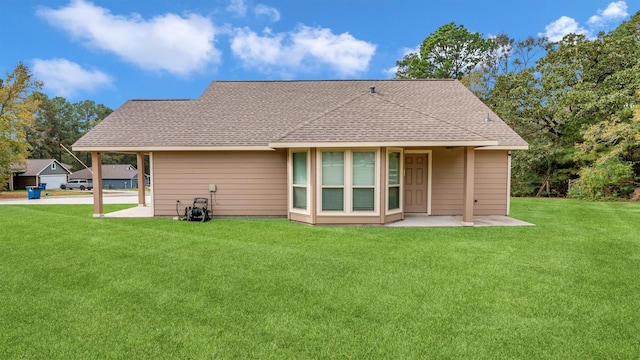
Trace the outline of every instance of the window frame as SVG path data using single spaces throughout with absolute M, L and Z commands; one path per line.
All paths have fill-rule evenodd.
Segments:
M 378 159 L 377 158 L 378 153 L 375 151 L 368 150 L 353 149 L 351 152 L 351 185 L 350 193 L 351 195 L 351 202 L 350 206 L 351 212 L 370 212 L 376 210 L 376 194 L 380 193 L 375 191 L 378 187 L 376 186 L 377 168 Z M 356 168 L 354 161 L 356 153 L 373 153 L 374 166 L 373 171 L 373 185 L 358 185 L 354 184 L 355 177 L 354 174 Z M 354 210 L 355 200 L 354 194 L 356 189 L 373 189 L 373 210 Z
M 347 203 L 346 194 L 346 172 L 348 171 L 347 166 L 348 159 L 346 151 L 342 150 L 320 150 L 320 156 L 318 161 L 320 170 L 318 178 L 319 184 L 319 195 L 318 199 L 319 207 L 319 212 L 336 213 L 345 212 L 346 207 Z M 324 173 L 323 171 L 324 167 L 324 159 L 323 157 L 325 153 L 342 153 L 342 180 L 340 185 L 336 184 L 332 184 L 324 185 Z M 342 189 L 342 210 L 323 210 L 324 189 Z
M 404 172 L 404 150 L 401 148 L 387 148 L 386 154 L 386 165 L 385 174 L 386 178 L 385 197 L 385 215 L 390 215 L 404 212 L 403 211 L 403 194 Z M 389 157 L 391 153 L 399 153 L 399 167 L 397 176 L 398 178 L 398 184 L 391 185 L 389 181 L 390 175 L 389 161 Z M 390 209 L 389 206 L 390 187 L 398 188 L 398 201 L 399 205 L 398 208 Z
M 316 195 L 316 206 L 317 214 L 321 216 L 380 216 L 380 153 L 380 148 L 323 148 L 317 150 L 316 167 L 317 179 L 316 186 L 317 190 Z M 370 152 L 374 154 L 374 186 L 353 186 L 353 152 Z M 342 152 L 344 157 L 343 186 L 331 185 L 324 185 L 322 175 L 322 157 L 324 152 Z M 374 188 L 374 210 L 353 210 L 353 189 L 358 188 Z M 322 197 L 322 192 L 324 188 L 343 188 L 343 210 L 323 210 Z
M 310 169 L 311 151 L 309 148 L 295 148 L 289 149 L 288 164 L 288 192 L 289 196 L 288 207 L 290 212 L 307 215 L 310 215 L 311 194 L 310 177 L 311 173 Z M 293 172 L 294 162 L 294 153 L 306 153 L 306 184 L 294 184 Z M 294 188 L 306 188 L 306 208 L 302 208 L 294 207 Z

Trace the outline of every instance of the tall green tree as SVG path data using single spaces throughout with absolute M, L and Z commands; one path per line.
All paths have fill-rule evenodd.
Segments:
M 40 100 L 41 104 L 40 108 L 36 113 L 35 119 L 27 132 L 27 137 L 33 149 L 33 156 L 37 158 L 54 158 L 61 162 L 71 165 L 75 168 L 82 167 L 62 146 L 70 149 L 72 144 L 110 114 L 112 110 L 104 105 L 87 100 L 71 104 L 67 99 L 60 97 L 49 98 L 46 94 L 38 93 L 34 95 Z M 77 151 L 76 156 L 89 167 L 91 164 L 91 157 L 89 153 Z
M 36 158 L 52 158 L 64 163 L 68 163 L 67 159 L 67 155 L 60 145 L 65 144 L 73 140 L 73 134 L 74 130 L 77 126 L 77 120 L 74 115 L 72 104 L 62 97 L 50 98 L 40 92 L 37 96 L 41 102 L 40 108 L 36 114 L 36 118 L 29 132 L 29 137 L 30 143 L 33 149 L 33 156 Z
M 396 77 L 404 79 L 433 78 L 447 78 L 460 79 L 473 70 L 475 66 L 485 59 L 492 46 L 492 40 L 483 38 L 481 34 L 468 31 L 463 25 L 457 25 L 453 22 L 442 26 L 424 40 L 420 47 L 419 52 L 406 55 L 403 59 L 396 62 L 397 68 Z
M 7 73 L 5 79 L 0 79 L 0 186 L 4 187 L 12 174 L 11 165 L 22 165 L 28 157 L 30 148 L 26 138 L 26 129 L 34 118 L 34 114 L 39 104 L 38 100 L 31 95 L 42 87 L 42 83 L 34 78 L 28 67 L 19 62 L 11 73 Z
M 513 190 L 516 195 L 566 195 L 569 182 L 588 173 L 583 170 L 592 168 L 597 162 L 608 166 L 611 171 L 619 171 L 623 168 L 609 161 L 599 161 L 597 157 L 605 153 L 580 150 L 583 143 L 597 141 L 598 136 L 606 137 L 606 131 L 596 130 L 611 128 L 614 123 L 627 123 L 631 118 L 631 107 L 637 102 L 635 95 L 640 83 L 638 62 L 640 58 L 640 17 L 639 13 L 610 33 L 601 33 L 593 40 L 577 34 L 569 34 L 560 41 L 546 45 L 544 56 L 536 61 L 535 66 L 525 67 L 514 73 L 510 72 L 498 75 L 493 86 L 483 93 L 485 102 L 531 144 L 529 151 L 515 152 L 513 159 Z M 634 158 L 627 155 L 626 169 L 637 169 L 637 163 Z M 628 182 L 629 176 L 620 176 L 621 182 Z M 616 191 L 614 196 L 623 196 L 625 192 Z
M 505 34 L 499 34 L 492 38 L 492 43 L 484 59 L 473 69 L 466 75 L 461 80 L 471 91 L 484 101 L 490 103 L 493 89 L 495 88 L 498 77 L 510 74 L 513 75 L 525 69 L 535 66 L 535 62 L 540 56 L 544 55 L 547 42 L 547 38 L 539 38 L 529 37 L 524 40 L 516 40 Z
M 75 117 L 74 122 L 75 126 L 72 133 L 70 142 L 64 145 L 70 149 L 73 143 L 113 112 L 113 110 L 102 104 L 97 104 L 93 101 L 89 100 L 85 100 L 73 104 L 74 115 Z M 75 155 L 83 161 L 87 166 L 91 166 L 91 154 L 88 152 L 76 152 Z M 110 160 L 109 154 L 106 160 Z

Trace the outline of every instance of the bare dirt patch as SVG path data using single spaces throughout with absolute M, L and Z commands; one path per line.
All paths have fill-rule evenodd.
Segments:
M 41 197 L 56 196 L 63 196 L 86 195 L 93 193 L 90 191 L 84 191 L 62 190 L 41 190 Z M 0 191 L 0 199 L 23 199 L 28 197 L 27 190 L 18 190 L 16 191 Z
M 27 192 L 25 191 L 2 191 L 4 192 L 0 192 L 0 199 L 14 199 L 27 198 Z

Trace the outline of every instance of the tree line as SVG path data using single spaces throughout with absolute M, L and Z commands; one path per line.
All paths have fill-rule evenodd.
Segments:
M 571 33 L 555 43 L 546 39 L 530 37 L 523 40 L 515 40 L 504 34 L 489 38 L 470 32 L 463 26 L 452 23 L 442 26 L 424 40 L 417 53 L 412 53 L 397 61 L 397 78 L 455 78 L 461 81 L 530 144 L 530 150 L 513 152 L 512 194 L 516 196 L 565 196 L 588 199 L 604 199 L 627 198 L 637 189 L 640 178 L 640 11 L 609 33 L 601 32 L 594 38 Z
M 15 167 L 24 166 L 26 159 L 55 159 L 75 170 L 82 170 L 84 166 L 64 149 L 70 149 L 72 144 L 110 114 L 113 110 L 106 106 L 90 100 L 85 100 L 73 103 L 62 97 L 49 97 L 41 91 L 43 83 L 35 79 L 29 68 L 22 63 L 18 63 L 11 73 L 6 74 L 6 79 L 0 79 L 0 189 L 7 183 Z M 135 164 L 135 155 L 125 154 L 103 154 L 103 164 Z M 87 166 L 91 166 L 91 154 L 87 152 L 74 152 L 75 156 Z
M 588 199 L 628 198 L 637 188 L 640 177 L 640 11 L 611 32 L 601 32 L 594 38 L 572 33 L 555 43 L 535 36 L 518 41 L 505 34 L 487 38 L 454 23 L 445 24 L 425 38 L 418 51 L 397 61 L 396 79 L 435 78 L 454 78 L 462 82 L 531 145 L 528 151 L 514 151 L 512 158 L 513 173 L 512 192 L 513 196 L 567 196 Z M 107 107 L 89 100 L 72 103 L 61 97 L 49 98 L 39 90 L 44 85 L 36 80 L 24 64 L 19 63 L 5 79 L 0 79 L 0 184 L 5 184 L 11 173 L 11 164 L 19 164 L 27 158 L 53 158 L 68 164 L 78 164 L 60 145 L 68 147 L 113 111 Z M 134 163 L 133 155 L 105 154 L 104 163 Z M 90 167 L 91 158 L 89 153 L 76 153 Z

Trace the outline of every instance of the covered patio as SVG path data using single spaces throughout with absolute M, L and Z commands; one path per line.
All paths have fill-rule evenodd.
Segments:
M 404 220 L 386 224 L 385 227 L 393 227 L 402 228 L 415 227 L 419 228 L 442 227 L 455 227 L 470 226 L 463 221 L 463 216 L 441 216 L 407 215 Z M 535 226 L 535 224 L 522 221 L 508 216 L 496 215 L 489 215 L 487 216 L 475 216 L 472 227 L 505 226 Z
M 91 152 L 93 164 L 97 164 L 100 166 L 95 166 L 92 175 L 92 181 L 94 185 L 93 192 L 94 217 L 114 217 L 112 212 L 110 215 L 104 214 L 104 195 L 102 169 L 102 152 L 96 151 Z M 153 217 L 153 206 L 148 206 L 145 186 L 138 186 L 137 195 L 138 211 L 136 212 L 132 211 L 132 209 L 127 209 L 132 214 L 138 214 L 141 216 L 123 216 L 126 217 Z M 144 152 L 136 152 L 137 179 L 145 179 L 144 166 Z

